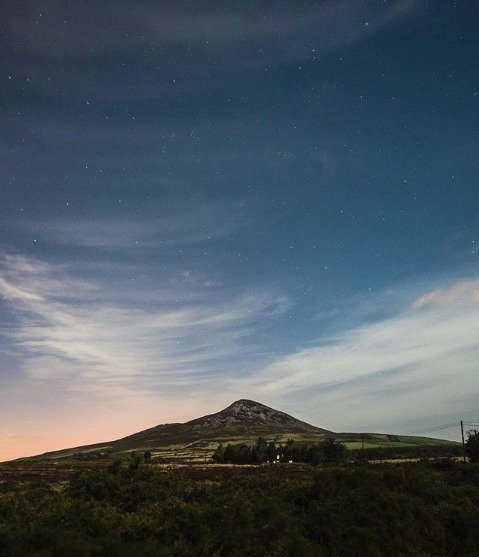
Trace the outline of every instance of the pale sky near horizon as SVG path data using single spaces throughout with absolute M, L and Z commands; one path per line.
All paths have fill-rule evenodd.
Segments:
M 6 0 L 1 7 L 0 250 L 0 460 L 125 436 L 160 423 L 183 421 L 222 409 L 236 399 L 248 397 L 330 430 L 408 433 L 454 422 L 479 420 L 479 273 L 478 254 L 479 208 L 479 4 L 468 1 L 435 3 L 424 0 L 287 2 L 173 1 L 120 0 L 116 2 Z M 457 428 L 436 435 L 457 439 Z

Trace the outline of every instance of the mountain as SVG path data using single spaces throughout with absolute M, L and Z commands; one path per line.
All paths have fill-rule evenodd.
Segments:
M 242 399 L 235 402 L 226 408 L 216 413 L 204 416 L 185 423 L 160 425 L 122 439 L 116 442 L 122 444 L 140 441 L 152 446 L 159 446 L 177 441 L 190 442 L 200 439 L 237 436 L 264 435 L 303 433 L 323 434 L 330 433 L 326 430 L 319 428 L 297 419 L 285 413 L 251 400 Z
M 331 435 L 354 448 L 365 446 L 374 447 L 451 444 L 451 442 L 424 438 L 391 435 L 380 433 L 334 433 L 299 420 L 288 414 L 251 400 L 241 399 L 222 410 L 184 423 L 174 423 L 159 425 L 114 441 L 56 451 L 21 460 L 57 459 L 71 457 L 86 459 L 113 457 L 135 451 L 142 452 L 148 450 L 160 461 L 169 462 L 207 462 L 211 460 L 211 455 L 219 443 L 254 443 L 260 435 L 281 444 L 292 438 L 296 441 L 317 442 Z
M 288 414 L 251 400 L 241 399 L 222 410 L 216 413 L 208 415 L 183 423 L 175 423 L 159 425 L 129 436 L 113 441 L 47 453 L 33 458 L 55 458 L 80 453 L 87 453 L 104 451 L 111 453 L 120 453 L 133 450 L 158 450 L 163 453 L 169 447 L 173 446 L 190 447 L 194 445 L 198 449 L 215 441 L 219 442 L 238 439 L 248 440 L 263 436 L 270 438 L 286 438 L 291 435 L 324 436 L 331 432 L 299 420 Z
M 286 413 L 276 410 L 265 405 L 251 400 L 242 399 L 235 402 L 223 410 L 219 412 L 189 421 L 184 425 L 193 430 L 206 427 L 211 429 L 234 428 L 243 432 L 260 433 L 262 429 L 270 432 L 272 431 L 298 433 L 328 433 L 328 431 L 317 427 L 302 421 Z

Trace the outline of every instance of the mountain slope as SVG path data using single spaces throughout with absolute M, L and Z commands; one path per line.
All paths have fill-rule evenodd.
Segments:
M 453 444 L 452 442 L 430 439 L 391 435 L 380 433 L 335 433 L 312 425 L 297 419 L 292 416 L 252 400 L 240 399 L 221 411 L 182 423 L 175 423 L 159 425 L 117 440 L 47 453 L 29 458 L 37 460 L 63 458 L 75 455 L 78 458 L 98 458 L 113 457 L 133 451 L 139 452 L 149 450 L 159 461 L 170 462 L 209 462 L 212 453 L 219 443 L 254 443 L 260 435 L 279 444 L 291 439 L 308 443 L 320 441 L 330 434 L 352 448 L 373 447 L 394 445 L 399 448 L 406 445 L 445 444 Z
M 116 441 L 115 444 L 121 445 L 139 442 L 151 446 L 160 446 L 176 442 L 191 442 L 201 439 L 208 439 L 221 437 L 280 434 L 293 433 L 304 433 L 325 434 L 329 432 L 299 420 L 287 414 L 251 400 L 241 399 L 219 412 L 201 417 L 182 424 L 172 424 L 160 425 Z
M 84 453 L 102 450 L 117 453 L 134 450 L 159 449 L 174 445 L 186 445 L 201 441 L 226 440 L 233 438 L 254 438 L 260 436 L 274 437 L 295 434 L 325 435 L 331 432 L 299 420 L 290 415 L 254 401 L 245 399 L 240 399 L 219 412 L 201 417 L 184 423 L 175 423 L 159 425 L 118 440 L 47 453 L 37 458 L 53 458 L 70 455 L 74 453 Z

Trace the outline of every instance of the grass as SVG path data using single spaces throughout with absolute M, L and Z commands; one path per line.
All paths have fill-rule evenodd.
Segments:
M 113 458 L 115 454 L 126 459 L 133 450 L 140 455 L 147 450 L 150 450 L 154 459 L 164 463 L 203 463 L 211 461 L 211 456 L 220 443 L 236 445 L 241 444 L 254 445 L 257 440 L 257 435 L 242 435 L 238 436 L 210 438 L 187 443 L 180 443 L 170 444 L 160 447 L 133 447 L 129 449 L 124 448 L 119 452 L 113 452 L 108 455 Z M 396 448 L 437 445 L 444 446 L 454 443 L 445 440 L 414 436 L 395 436 L 383 434 L 364 434 L 364 449 L 383 448 Z M 296 434 L 279 434 L 268 436 L 267 441 L 274 441 L 276 445 L 285 444 L 289 439 L 297 443 L 318 443 L 328 436 L 324 434 L 298 433 Z M 342 442 L 351 450 L 363 449 L 360 433 L 344 434 L 338 434 L 338 439 Z M 91 453 L 92 459 L 97 452 L 99 460 L 106 455 L 99 454 L 110 447 L 100 445 L 85 452 Z M 58 460 L 65 462 L 74 455 L 75 451 L 71 451 Z
M 200 440 L 186 445 L 179 444 L 175 445 L 170 445 L 152 450 L 152 456 L 164 462 L 189 463 L 203 463 L 209 461 L 213 452 L 220 443 L 236 445 L 241 444 L 254 445 L 257 440 L 257 436 L 242 436 L 238 437 Z M 424 437 L 396 436 L 390 436 L 379 434 L 373 438 L 365 439 L 364 448 L 397 448 L 430 445 L 448 445 L 453 443 L 449 441 L 432 439 Z M 270 436 L 267 441 L 273 441 L 277 444 L 286 442 L 291 439 L 296 442 L 315 443 L 325 439 L 325 435 L 296 434 Z M 358 438 L 349 438 L 343 434 L 341 440 L 350 450 L 363 448 L 362 441 Z
M 458 444 L 457 442 L 441 439 L 437 439 L 425 437 L 405 436 L 398 436 L 398 438 L 401 443 L 421 445 L 443 445 Z

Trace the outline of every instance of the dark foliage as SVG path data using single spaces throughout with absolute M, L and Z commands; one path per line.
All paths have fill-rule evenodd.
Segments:
M 468 431 L 467 440 L 465 444 L 466 453 L 470 461 L 475 463 L 479 462 L 479 433 L 476 429 L 472 431 Z
M 53 488 L 43 482 L 25 486 L 5 487 L 0 492 L 0 554 L 11 557 L 85 556 L 229 556 L 374 556 L 389 555 L 446 557 L 479 555 L 479 465 L 463 465 L 452 460 L 398 465 L 357 465 L 317 469 L 301 465 L 244 468 L 238 467 L 214 467 L 167 470 L 143 463 L 134 468 L 127 461 L 114 463 L 108 469 L 85 472 L 76 475 L 64 489 Z
M 246 464 L 260 464 L 266 462 L 288 462 L 315 464 L 340 464 L 347 459 L 348 453 L 346 446 L 333 438 L 329 438 L 317 444 L 296 443 L 292 441 L 277 446 L 274 442 L 267 443 L 265 439 L 260 437 L 254 446 L 243 444 L 228 444 L 225 448 L 221 443 L 211 457 L 215 463 Z

